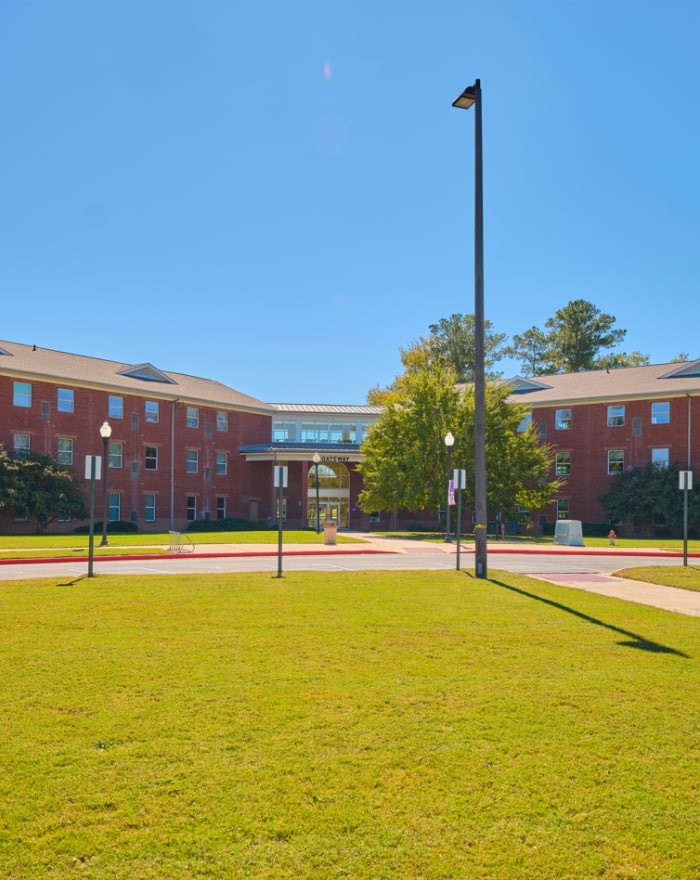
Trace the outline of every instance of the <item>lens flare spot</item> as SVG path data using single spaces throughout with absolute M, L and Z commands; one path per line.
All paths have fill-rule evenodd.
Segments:
M 331 75 L 331 67 L 330 62 L 326 61 L 324 64 L 323 69 L 323 74 L 325 79 L 330 79 Z

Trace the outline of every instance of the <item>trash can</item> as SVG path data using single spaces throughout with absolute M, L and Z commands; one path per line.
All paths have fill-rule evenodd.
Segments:
M 324 544 L 329 545 L 335 545 L 337 537 L 337 522 L 333 519 L 326 519 L 324 526 Z

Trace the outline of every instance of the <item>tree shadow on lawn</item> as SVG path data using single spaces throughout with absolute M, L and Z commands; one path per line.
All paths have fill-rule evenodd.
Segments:
M 629 647 L 654 653 L 672 654 L 683 658 L 690 659 L 689 655 L 683 652 L 650 640 L 638 634 L 607 623 L 559 602 L 542 597 L 518 587 L 495 580 L 491 580 L 491 583 L 528 598 L 534 599 L 552 607 L 570 614 L 580 619 L 628 637 L 632 640 L 616 642 L 621 646 Z

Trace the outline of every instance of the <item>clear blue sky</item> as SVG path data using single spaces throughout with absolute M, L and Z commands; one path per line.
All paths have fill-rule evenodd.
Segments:
M 473 112 L 452 109 L 451 101 L 478 77 L 483 88 L 486 318 L 509 337 L 544 322 L 572 299 L 588 299 L 628 331 L 620 351 L 641 351 L 660 364 L 684 352 L 700 358 L 700 122 L 700 3 L 671 1 L 466 2 L 367 0 L 202 1 L 0 0 L 0 291 L 3 305 L 0 338 L 204 376 L 268 402 L 363 403 L 370 387 L 387 385 L 400 370 L 399 352 L 444 316 L 473 312 Z M 504 363 L 506 376 L 521 372 L 518 363 Z

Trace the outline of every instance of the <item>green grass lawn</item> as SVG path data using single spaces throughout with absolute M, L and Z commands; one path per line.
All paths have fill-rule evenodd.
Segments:
M 66 556 L 87 557 L 89 548 L 89 538 L 88 534 L 56 535 L 0 535 L 0 559 L 20 558 L 29 556 L 39 558 Z M 160 554 L 170 551 L 170 537 L 167 533 L 150 533 L 108 534 L 108 546 L 100 547 L 101 533 L 94 536 L 94 556 L 117 555 L 130 555 L 146 553 Z M 261 544 L 278 545 L 279 533 L 274 530 L 198 533 L 190 533 L 182 540 L 188 548 L 188 537 L 195 545 L 238 544 Z M 318 544 L 324 542 L 324 534 L 309 530 L 290 530 L 283 532 L 283 542 L 298 544 Z M 338 534 L 337 544 L 362 543 L 358 538 Z
M 168 577 L 102 576 L 74 581 L 10 582 L 0 585 L 0 660 L 3 669 L 0 798 L 0 878 L 19 880 L 87 877 L 108 880 L 189 880 L 193 878 L 317 878 L 517 880 L 696 880 L 700 875 L 700 624 L 699 620 L 495 571 L 488 580 L 449 572 L 244 574 Z

